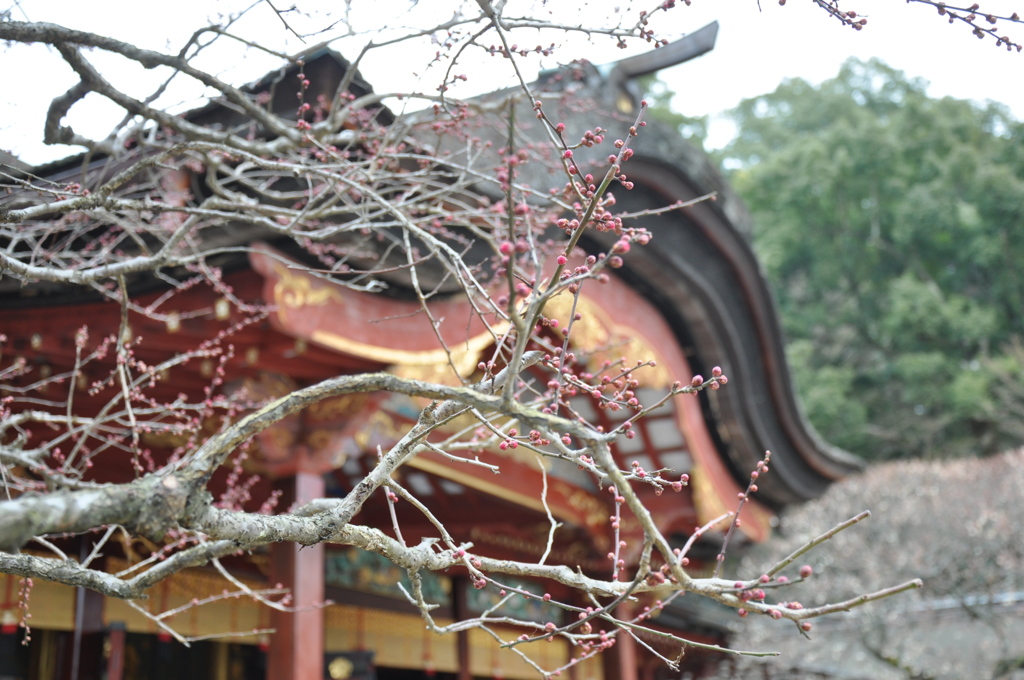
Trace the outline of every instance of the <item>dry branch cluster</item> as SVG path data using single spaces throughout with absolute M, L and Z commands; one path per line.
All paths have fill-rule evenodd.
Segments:
M 2 21 L 0 40 L 50 44 L 81 81 L 51 103 L 45 140 L 86 148 L 79 166 L 44 177 L 6 167 L 0 221 L 0 267 L 6 294 L 65 295 L 78 288 L 120 306 L 121 326 L 102 338 L 86 325 L 77 332 L 68 371 L 53 372 L 6 355 L 0 369 L 5 391 L 0 399 L 0 572 L 85 587 L 129 601 L 181 569 L 211 563 L 247 595 L 281 608 L 279 593 L 252 591 L 233 578 L 221 560 L 281 541 L 351 545 L 382 555 L 411 574 L 409 598 L 432 628 L 431 605 L 418 587 L 423 570 L 464 569 L 477 586 L 535 598 L 503 580 L 519 575 L 559 583 L 584 595 L 592 606 L 558 603 L 575 617 L 569 626 L 506 620 L 491 612 L 445 630 L 512 622 L 525 636 L 508 645 L 562 635 L 590 656 L 644 627 L 644 615 L 621 617 L 616 606 L 641 593 L 655 593 L 664 604 L 689 591 L 746 612 L 787 619 L 808 629 L 807 620 L 912 587 L 914 583 L 817 608 L 794 608 L 771 597 L 786 582 L 775 575 L 803 552 L 752 578 L 692 577 L 685 569 L 687 550 L 664 537 L 635 490 L 642 484 L 670 492 L 686 483 L 669 472 L 619 466 L 609 448 L 637 420 L 669 400 L 725 385 L 726 375 L 686 376 L 650 404 L 636 398 L 650 357 L 631 357 L 595 376 L 572 351 L 573 324 L 557 327 L 544 311 L 558 293 L 575 299 L 651 238 L 638 217 L 615 212 L 612 190 L 627 191 L 631 138 L 643 133 L 643 114 L 617 131 L 565 130 L 525 82 L 505 101 L 484 104 L 406 93 L 430 105 L 415 117 L 396 117 L 357 75 L 358 60 L 330 91 L 297 59 L 277 75 L 241 90 L 190 64 L 209 38 L 237 40 L 220 27 L 201 31 L 175 56 L 58 26 Z M 492 334 L 490 354 L 460 384 L 430 383 L 376 371 L 342 375 L 270 399 L 225 385 L 226 367 L 236 360 L 235 340 L 274 311 L 235 291 L 223 269 L 253 249 L 255 241 L 274 241 L 315 275 L 363 293 L 404 288 L 433 322 L 432 299 L 459 292 Z M 644 530 L 638 565 L 617 558 L 604 579 L 541 558 L 530 563 L 491 558 L 455 541 L 423 499 L 393 480 L 394 473 L 422 450 L 441 452 L 454 466 L 480 464 L 472 451 L 507 445 L 580 467 Z M 248 498 L 244 462 L 255 435 L 327 397 L 381 392 L 432 400 L 397 442 L 382 451 L 348 495 L 288 509 Z M 217 102 L 189 116 L 172 115 L 118 89 L 89 60 L 96 49 L 118 54 L 147 68 L 164 67 L 218 91 Z M 479 48 L 517 64 L 513 31 L 539 25 L 534 19 L 503 16 L 500 6 L 480 0 L 478 11 L 416 35 L 440 36 L 451 56 Z M 178 313 L 175 301 L 196 291 L 209 291 L 233 312 L 218 333 L 156 360 L 128 319 L 147 318 L 173 330 L 192 319 L 222 318 L 218 307 Z M 356 522 L 357 514 L 375 492 L 409 504 L 435 525 L 436 538 L 410 546 L 396 521 L 392 532 Z M 64 123 L 71 106 L 93 92 L 121 106 L 125 118 L 107 138 L 89 140 Z M 597 405 L 634 414 L 610 432 L 575 414 L 568 397 L 588 393 Z M 109 573 L 92 565 L 105 550 L 144 539 L 150 552 L 127 572 Z M 545 145 L 521 144 L 514 114 L 516 100 L 528 101 L 548 140 Z M 168 375 L 196 364 L 205 366 L 192 393 L 169 394 L 161 386 Z M 615 233 L 615 246 L 604 254 L 581 254 L 577 243 L 588 229 Z M 602 30 L 614 40 L 652 36 L 646 26 L 667 2 L 624 28 Z M 521 167 L 544 162 L 555 169 L 555 190 L 525 182 Z M 502 122 L 507 142 L 497 149 L 476 134 L 483 113 Z M 595 176 L 573 159 L 582 148 L 609 148 L 603 172 Z M 92 549 L 85 560 L 66 554 L 62 540 L 85 534 Z M 228 493 L 214 499 L 209 484 L 223 468 L 231 471 Z M 112 480 L 104 471 L 121 464 L 134 470 L 132 479 Z M 160 295 L 137 295 L 159 281 Z M 166 442 L 162 454 L 148 442 Z

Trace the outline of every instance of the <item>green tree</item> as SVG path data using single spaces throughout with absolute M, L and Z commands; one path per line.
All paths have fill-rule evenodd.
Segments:
M 756 216 L 755 246 L 776 291 L 788 340 L 791 363 L 810 419 L 828 439 L 872 459 L 917 456 L 952 456 L 990 453 L 1009 444 L 1012 427 L 995 397 L 998 386 L 1020 361 L 1020 354 L 1006 349 L 1012 340 L 1024 335 L 1024 279 L 1018 273 L 1024 258 L 1024 153 L 1019 146 L 1024 126 L 1000 105 L 927 97 L 925 84 L 879 62 L 849 60 L 835 78 L 815 87 L 800 79 L 786 81 L 773 93 L 743 101 L 731 114 L 739 133 L 723 154 L 735 185 Z

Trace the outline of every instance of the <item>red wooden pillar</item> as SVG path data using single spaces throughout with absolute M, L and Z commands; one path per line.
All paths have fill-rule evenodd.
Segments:
M 100 680 L 104 666 L 103 653 L 104 627 L 103 620 L 104 598 L 99 592 L 79 587 L 75 594 L 74 628 L 71 639 L 70 662 L 64 669 L 69 680 Z M 83 536 L 80 540 L 80 560 L 84 561 L 91 546 Z
M 282 612 L 272 609 L 271 622 L 276 631 L 271 637 L 267 657 L 267 680 L 321 680 L 323 676 L 324 654 L 324 628 L 323 609 L 317 607 L 295 612 Z M 321 604 L 325 600 L 324 573 L 324 548 L 322 544 L 306 547 L 290 543 L 282 543 L 272 546 L 271 581 L 288 587 L 292 594 L 292 606 L 302 608 Z M 282 500 L 285 507 L 295 503 L 302 504 L 325 495 L 325 484 L 320 473 L 300 471 L 293 477 L 278 481 L 278 486 L 283 491 Z
M 639 680 L 639 667 L 638 646 L 636 640 L 625 630 L 621 630 L 616 637 L 616 642 L 605 665 L 606 677 L 613 677 L 619 680 Z M 632 603 L 624 602 L 616 610 L 616 615 L 627 620 L 633 617 L 633 608 Z
M 457 680 L 471 680 L 471 655 L 469 635 L 468 630 L 460 630 L 456 632 L 457 655 Z M 462 577 L 453 577 L 452 582 L 453 613 L 456 621 L 461 621 L 470 618 L 466 600 L 466 580 Z
M 109 655 L 107 659 L 107 663 L 106 680 L 122 680 L 124 673 L 125 647 L 126 641 L 126 629 L 123 623 L 117 622 L 111 624 L 108 631 Z

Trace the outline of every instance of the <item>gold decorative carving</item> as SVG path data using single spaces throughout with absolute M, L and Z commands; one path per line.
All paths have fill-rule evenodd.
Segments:
M 351 355 L 401 367 L 414 372 L 421 366 L 424 372 L 430 370 L 448 371 L 450 380 L 449 353 L 442 348 L 430 350 L 402 350 L 363 343 L 328 331 L 318 329 L 313 331 L 311 339 L 319 344 Z M 494 328 L 493 333 L 486 331 L 459 344 L 450 351 L 451 359 L 460 375 L 469 375 L 479 362 L 480 353 L 494 342 L 494 334 L 500 334 L 505 329 L 503 324 Z
M 333 659 L 328 666 L 328 672 L 332 680 L 344 680 L 351 677 L 354 669 L 354 664 L 346 658 L 340 656 Z
M 225 298 L 219 298 L 215 303 L 214 308 L 216 320 L 226 320 L 230 317 L 231 309 L 230 302 Z
M 483 350 L 494 342 L 494 337 L 507 329 L 507 321 L 451 347 L 447 351 L 443 348 L 428 350 L 402 350 L 358 341 L 324 329 L 313 329 L 310 339 L 324 346 L 351 355 L 401 367 L 399 371 L 402 376 L 450 384 L 460 384 L 460 376 L 467 376 L 474 371 Z M 344 297 L 338 289 L 328 285 L 315 285 L 312 279 L 297 273 L 281 263 L 274 263 L 273 269 L 278 278 L 272 295 L 282 321 L 287 321 L 289 310 L 326 305 L 330 302 L 344 304 Z
M 322 400 L 307 407 L 307 419 L 319 422 L 345 419 L 361 411 L 367 404 L 369 396 L 365 394 L 346 394 Z
M 567 500 L 568 504 L 577 512 L 577 516 L 588 526 L 598 526 L 605 522 L 609 512 L 609 508 L 601 503 L 593 494 L 574 486 L 559 482 L 553 483 L 553 487 L 557 488 Z
M 325 449 L 333 444 L 338 435 L 337 431 L 331 430 L 316 429 L 309 432 L 305 435 L 305 441 L 308 446 L 315 451 L 319 451 Z
M 596 372 L 606 360 L 615 362 L 621 355 L 633 360 L 655 360 L 656 367 L 646 367 L 638 374 L 646 387 L 666 387 L 671 384 L 672 379 L 660 354 L 646 339 L 639 335 L 637 329 L 617 324 L 595 300 L 584 294 L 580 294 L 574 310 L 581 315 L 580 320 L 573 322 L 572 339 L 573 346 L 591 353 L 590 360 L 591 370 Z M 547 315 L 565 324 L 573 312 L 573 296 L 566 291 L 550 299 L 545 309 Z
M 355 435 L 356 445 L 362 450 L 369 450 L 374 435 L 390 441 L 397 441 L 403 436 L 405 427 L 400 424 L 383 410 L 376 410 L 368 418 L 365 427 L 361 428 Z
M 277 399 L 289 395 L 299 387 L 297 383 L 289 377 L 277 373 L 261 372 L 257 379 L 247 378 L 242 385 L 245 393 L 256 399 Z
M 265 454 L 269 453 L 268 448 L 281 452 L 284 457 L 288 455 L 292 446 L 296 441 L 296 437 L 294 433 L 282 427 L 271 427 L 256 435 L 263 445 L 262 448 Z
M 580 295 L 576 303 L 575 311 L 581 314 L 581 318 L 573 323 L 572 332 L 572 341 L 574 345 L 582 349 L 593 350 L 612 341 L 610 330 L 607 323 L 603 323 L 602 314 L 595 313 L 596 306 L 585 295 Z M 550 318 L 556 318 L 564 325 L 572 315 L 574 299 L 570 293 L 563 291 L 548 302 L 545 308 L 545 314 Z
M 286 319 L 288 309 L 295 309 L 307 306 L 322 306 L 333 300 L 343 304 L 343 298 L 337 289 L 327 286 L 314 286 L 310 278 L 296 274 L 282 263 L 274 263 L 273 268 L 279 278 L 274 288 L 274 299 L 279 308 L 279 314 Z

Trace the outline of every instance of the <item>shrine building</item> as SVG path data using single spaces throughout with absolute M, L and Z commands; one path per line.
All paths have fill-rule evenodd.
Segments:
M 643 218 L 654 237 L 650 246 L 634 248 L 604 286 L 584 287 L 579 302 L 583 320 L 573 335 L 574 348 L 645 356 L 656 360 L 640 391 L 663 393 L 674 382 L 722 366 L 731 381 L 727 388 L 677 398 L 634 425 L 638 435 L 615 446 L 618 463 L 689 474 L 690 485 L 677 494 L 638 491 L 663 533 L 682 546 L 697 527 L 732 508 L 765 450 L 772 450 L 771 469 L 744 510 L 737 545 L 767 540 L 779 509 L 820 495 L 830 483 L 858 468 L 857 460 L 819 439 L 802 415 L 786 363 L 776 308 L 751 246 L 749 214 L 707 157 L 670 129 L 651 120 L 636 140 L 628 169 L 632 191 L 616 191 L 617 209 L 639 213 L 716 192 L 716 199 Z M 183 610 L 171 623 L 189 637 L 274 628 L 274 632 L 197 641 L 186 649 L 126 602 L 37 579 L 31 594 L 32 642 L 22 647 L 17 612 L 19 577 L 0 574 L 0 677 L 4 680 L 167 680 L 186 677 L 225 680 L 364 678 L 387 680 L 539 677 L 535 669 L 479 629 L 440 637 L 430 632 L 398 587 L 405 573 L 377 555 L 346 546 L 282 544 L 225 562 L 236 579 L 255 588 L 284 586 L 302 612 L 280 612 L 237 597 Z M 429 320 L 396 278 L 388 296 L 357 291 L 287 264 L 296 255 L 272 234 L 261 234 L 240 252 L 218 258 L 228 296 L 203 285 L 175 294 L 174 305 L 180 314 L 160 321 L 129 311 L 131 334 L 144 338 L 139 358 L 153 365 L 250 317 L 239 301 L 270 310 L 262 320 L 232 330 L 234 353 L 223 361 L 197 358 L 172 370 L 156 388 L 160 395 L 199 394 L 222 367 L 218 390 L 277 397 L 332 376 L 384 370 L 407 377 L 442 381 L 450 363 Z M 424 500 L 453 536 L 492 556 L 530 561 L 543 552 L 552 517 L 562 525 L 550 560 L 594 574 L 607 573 L 612 500 L 574 467 L 539 469 L 533 457 L 498 449 L 483 454 L 502 474 L 481 466 L 455 465 L 436 452 L 422 452 L 401 469 L 397 479 Z M 412 399 L 376 393 L 329 398 L 259 434 L 245 471 L 261 475 L 250 493 L 256 506 L 274 490 L 281 494 L 280 508 L 320 498 L 343 497 L 376 462 L 376 451 L 395 442 L 415 420 L 422 404 Z M 75 333 L 84 325 L 97 338 L 120 328 L 122 307 L 95 295 L 51 285 L 25 285 L 8 278 L 0 282 L 0 331 L 5 335 L 0 370 L 24 360 L 41 376 L 69 371 L 75 366 Z M 564 72 L 545 74 L 535 88 L 550 93 L 566 92 L 593 106 L 559 110 L 568 124 L 604 110 L 607 130 L 635 116 L 639 103 L 634 78 L 701 53 L 691 42 L 681 53 L 670 47 L 600 69 L 582 65 L 571 79 Z M 458 367 L 475 367 L 494 342 L 463 295 L 443 289 L 429 304 Z M 651 627 L 707 644 L 729 646 L 736 612 L 685 595 L 650 621 Z M 565 676 L 579 680 L 651 680 L 677 676 L 633 639 L 622 635 L 613 650 L 572 668 Z M 474 588 L 464 572 L 425 576 L 423 585 L 442 624 L 477 615 L 492 605 L 497 596 Z M 225 586 L 222 576 L 206 566 L 180 572 L 151 589 L 149 604 L 164 611 L 219 594 Z M 326 50 L 306 56 L 305 70 L 314 87 L 332 95 L 349 67 L 336 53 Z M 544 668 L 564 664 L 574 652 L 566 641 L 529 645 L 526 653 Z M 710 574 L 722 534 L 710 532 L 692 550 L 691 572 Z M 156 548 L 138 541 L 102 558 L 110 574 L 132 568 L 140 555 Z M 82 157 L 27 170 L 61 184 L 82 174 Z M 628 413 L 596 409 L 588 396 L 573 401 L 575 411 L 611 430 Z M 153 277 L 129 281 L 136 304 L 143 309 L 166 293 L 166 286 Z M 389 531 L 389 509 L 383 497 L 370 499 L 356 520 Z M 239 114 L 213 104 L 188 116 L 202 125 L 237 124 Z M 433 531 L 421 514 L 400 506 L 402 530 L 413 542 Z M 711 652 L 689 648 L 679 666 L 699 678 L 716 657 Z M 122 463 L 96 471 L 96 478 L 113 483 L 133 479 L 131 456 L 122 454 Z M 551 620 L 562 614 L 524 600 L 509 614 L 527 620 Z M 102 408 L 85 380 L 74 388 L 79 409 Z M 587 252 L 608 251 L 614 235 L 594 233 L 581 242 Z M 182 442 L 156 434 L 141 437 L 154 452 L 171 450 Z M 212 485 L 224 491 L 230 471 L 225 469 Z M 76 558 L 87 544 L 65 539 Z M 632 540 L 626 559 L 636 563 L 638 541 Z M 95 158 L 85 172 L 100 171 L 104 159 Z M 550 585 L 554 599 L 574 597 Z M 187 167 L 175 179 L 191 183 Z M 553 182 L 539 173 L 530 183 Z M 282 96 L 280 111 L 295 106 Z M 640 529 L 625 525 L 627 538 Z

